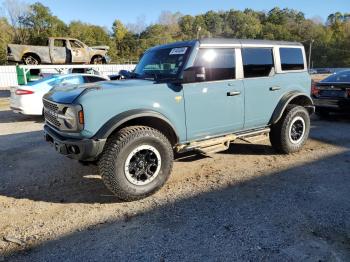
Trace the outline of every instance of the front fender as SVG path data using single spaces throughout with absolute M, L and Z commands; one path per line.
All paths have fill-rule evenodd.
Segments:
M 117 115 L 112 118 L 101 127 L 95 135 L 94 138 L 99 139 L 103 139 L 107 138 L 120 126 L 128 121 L 139 118 L 145 117 L 149 117 L 156 118 L 167 123 L 171 128 L 176 136 L 177 142 L 179 139 L 179 137 L 177 132 L 174 126 L 167 117 L 160 113 L 159 112 L 147 109 L 136 109 L 132 110 L 126 111 Z
M 311 115 L 314 111 L 313 101 L 312 101 L 311 97 L 306 94 L 299 91 L 291 91 L 284 95 L 280 100 L 274 111 L 274 112 L 269 123 L 270 125 L 278 122 L 282 116 L 288 104 L 296 102 L 295 103 L 302 106 L 303 106 L 307 108 Z

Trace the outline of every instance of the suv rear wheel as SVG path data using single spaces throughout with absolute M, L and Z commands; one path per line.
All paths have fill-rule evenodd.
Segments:
M 157 130 L 146 126 L 130 126 L 122 129 L 108 139 L 101 157 L 99 161 L 99 169 L 103 180 L 108 189 L 112 191 L 117 197 L 123 200 L 130 201 L 140 199 L 152 194 L 162 187 L 167 180 L 172 170 L 173 158 L 173 151 L 169 140 L 161 133 Z
M 273 147 L 279 152 L 288 154 L 299 151 L 305 143 L 308 137 L 310 129 L 310 117 L 308 111 L 304 107 L 296 105 L 288 105 L 282 117 L 276 124 L 272 126 L 270 134 L 270 141 Z

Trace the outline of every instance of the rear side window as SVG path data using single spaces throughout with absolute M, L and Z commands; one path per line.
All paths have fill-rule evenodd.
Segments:
M 205 67 L 206 73 L 206 81 L 213 81 L 231 79 L 235 79 L 235 49 L 199 49 L 196 59 L 193 66 L 201 67 Z
M 283 71 L 300 70 L 301 70 L 305 69 L 304 64 L 303 54 L 301 48 L 280 48 L 279 51 L 280 51 L 281 65 Z
M 55 39 L 54 42 L 54 46 L 57 47 L 66 47 L 66 40 L 59 39 Z
M 242 52 L 244 71 L 244 77 L 247 78 L 263 77 L 267 77 L 274 73 L 274 69 L 273 52 L 272 48 L 242 48 Z

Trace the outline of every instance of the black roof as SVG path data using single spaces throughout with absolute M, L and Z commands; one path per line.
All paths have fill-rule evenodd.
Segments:
M 150 50 L 156 49 L 171 48 L 185 46 L 193 46 L 197 43 L 209 45 L 272 45 L 270 46 L 277 45 L 299 46 L 302 46 L 302 44 L 298 42 L 279 41 L 267 40 L 245 39 L 223 38 L 203 38 L 205 39 L 177 42 L 155 46 L 149 49 Z

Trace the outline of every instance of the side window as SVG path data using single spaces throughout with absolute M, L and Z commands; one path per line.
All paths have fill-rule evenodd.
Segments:
M 69 77 L 65 78 L 62 80 L 60 85 L 74 85 L 81 84 L 83 83 L 82 78 L 81 76 L 71 76 L 73 77 Z
M 279 48 L 281 63 L 281 67 L 283 71 L 297 70 L 301 70 L 305 69 L 303 56 L 302 49 L 300 48 Z
M 66 47 L 66 41 L 61 39 L 55 39 L 54 42 L 54 46 L 57 47 Z
M 235 79 L 235 49 L 222 49 L 216 48 L 218 49 L 201 49 L 199 50 L 195 61 L 193 66 L 201 67 L 201 66 L 205 67 L 206 73 L 206 80 L 209 81 L 221 80 L 230 79 Z
M 92 83 L 102 81 L 106 81 L 106 79 L 100 77 L 92 76 L 84 76 L 84 82 L 87 83 Z
M 83 48 L 83 47 L 78 41 L 70 40 L 70 44 L 72 48 Z
M 242 48 L 242 54 L 244 70 L 244 77 L 246 78 L 265 77 L 269 76 L 274 73 L 274 69 L 273 52 L 272 48 Z

